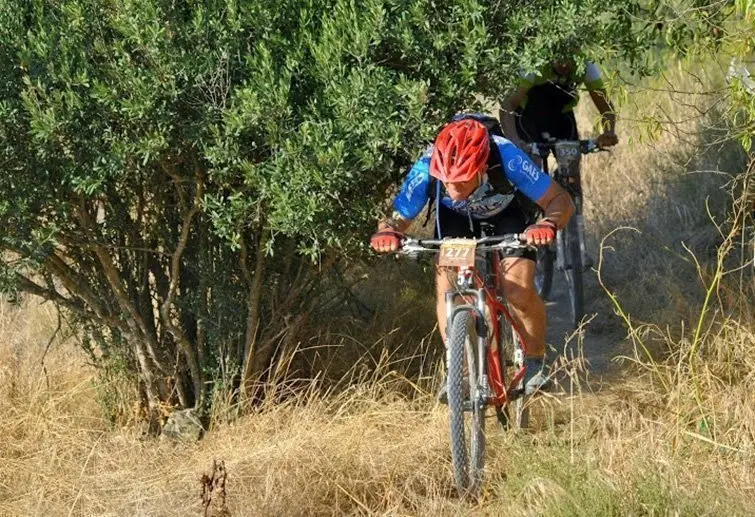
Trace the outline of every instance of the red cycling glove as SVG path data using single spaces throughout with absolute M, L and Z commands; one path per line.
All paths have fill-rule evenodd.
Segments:
M 542 245 L 550 243 L 556 236 L 557 228 L 556 224 L 549 220 L 545 219 L 535 224 L 528 226 L 524 231 L 526 238 L 528 244 Z
M 377 232 L 371 237 L 370 244 L 373 249 L 378 252 L 389 252 L 396 251 L 401 248 L 401 242 L 404 237 L 402 233 L 389 228 L 386 228 Z

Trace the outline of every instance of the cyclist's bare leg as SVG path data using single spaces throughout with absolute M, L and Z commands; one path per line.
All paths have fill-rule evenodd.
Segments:
M 528 355 L 534 357 L 543 357 L 545 350 L 546 316 L 546 307 L 538 295 L 534 285 L 535 262 L 531 260 L 522 258 L 506 258 L 502 261 L 500 285 L 512 311 L 512 315 L 516 320 L 523 334 L 523 338 L 528 347 Z M 454 271 L 443 268 L 436 267 L 436 311 L 441 338 L 445 344 L 446 337 L 446 317 L 445 294 L 452 286 Z
M 525 258 L 504 258 L 501 262 L 500 286 L 509 305 L 513 316 L 519 324 L 523 339 L 527 347 L 527 356 L 532 357 L 543 357 L 545 352 L 546 316 L 546 310 L 545 305 L 537 293 L 534 283 L 534 277 L 536 266 L 536 262 Z

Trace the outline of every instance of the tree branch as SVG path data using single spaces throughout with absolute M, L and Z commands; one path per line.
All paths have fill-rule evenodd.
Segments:
M 78 302 L 65 297 L 56 291 L 43 287 L 16 271 L 15 276 L 21 290 L 31 294 L 56 303 L 70 310 L 75 313 L 88 318 L 92 318 L 93 314 L 87 311 L 85 306 Z
M 113 320 L 112 315 L 107 312 L 85 281 L 80 276 L 78 273 L 68 266 L 63 259 L 53 252 L 46 259 L 44 265 L 53 275 L 57 277 L 68 291 L 83 300 L 94 312 L 99 317 L 106 321 Z
M 256 338 L 260 322 L 260 309 L 262 293 L 266 246 L 270 231 L 263 227 L 259 232 L 260 237 L 257 244 L 254 274 L 249 271 L 247 260 L 248 252 L 246 241 L 242 234 L 241 243 L 241 269 L 248 286 L 248 308 L 243 356 L 241 392 L 245 395 L 250 386 L 251 379 L 255 372 L 253 368 Z
M 106 278 L 114 293 L 116 299 L 123 311 L 130 315 L 135 327 L 129 330 L 133 336 L 140 336 L 146 345 L 149 357 L 163 374 L 168 374 L 168 370 L 156 354 L 157 343 L 155 335 L 149 333 L 142 317 L 138 310 L 129 299 L 124 287 L 120 273 L 107 252 L 101 245 L 93 244 L 93 249 L 102 267 Z M 78 215 L 84 229 L 91 233 L 94 233 L 94 225 L 82 198 L 79 206 Z
M 203 401 L 205 389 L 196 351 L 182 329 L 173 323 L 171 316 L 171 310 L 174 298 L 180 284 L 180 272 L 182 255 L 187 247 L 192 221 L 199 210 L 204 191 L 204 172 L 197 166 L 195 193 L 193 204 L 183 216 L 178 244 L 172 255 L 170 270 L 170 282 L 167 295 L 161 307 L 161 313 L 164 324 L 178 342 L 186 358 L 192 376 L 197 406 Z M 180 185 L 176 187 L 180 191 Z

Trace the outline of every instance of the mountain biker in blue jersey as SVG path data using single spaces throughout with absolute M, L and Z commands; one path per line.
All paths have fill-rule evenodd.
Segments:
M 524 152 L 503 136 L 495 117 L 478 114 L 459 114 L 443 127 L 435 141 L 412 166 L 393 204 L 393 216 L 379 221 L 378 230 L 371 238 L 371 247 L 378 252 L 393 252 L 400 248 L 404 232 L 430 201 L 435 200 L 435 238 L 456 237 L 480 237 L 480 221 L 493 224 L 497 234 L 524 233 L 529 244 L 539 246 L 548 245 L 555 237 L 556 231 L 566 225 L 574 210 L 572 201 L 568 193 L 541 171 Z M 548 387 L 548 380 L 543 370 L 545 348 L 546 316 L 545 306 L 534 287 L 535 253 L 530 250 L 505 256 L 501 262 L 499 284 L 522 331 L 524 341 L 528 344 L 527 371 L 524 390 L 529 394 Z M 436 309 L 441 337 L 446 343 L 446 327 L 444 295 L 452 286 L 448 271 L 436 267 Z M 526 204 L 535 202 L 544 213 L 540 219 L 529 224 Z

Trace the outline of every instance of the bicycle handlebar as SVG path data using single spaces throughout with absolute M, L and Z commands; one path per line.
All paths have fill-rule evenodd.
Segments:
M 560 145 L 578 144 L 580 149 L 581 154 L 588 154 L 596 152 L 609 151 L 607 149 L 600 147 L 595 139 L 585 139 L 583 140 L 556 140 L 545 142 L 534 142 L 526 144 L 526 150 L 531 153 L 545 157 L 549 152 L 556 150 Z
M 469 240 L 474 240 L 477 245 L 477 250 L 529 249 L 536 249 L 533 247 L 523 242 L 524 234 L 511 233 L 498 236 L 490 236 Z M 407 237 L 402 241 L 402 248 L 396 253 L 406 255 L 421 252 L 438 252 L 447 239 L 418 239 Z

